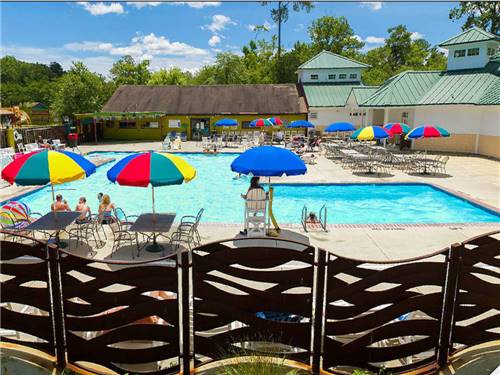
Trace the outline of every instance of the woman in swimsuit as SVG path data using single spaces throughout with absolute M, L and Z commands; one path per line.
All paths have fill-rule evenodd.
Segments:
M 110 197 L 108 194 L 104 194 L 102 198 L 101 204 L 99 206 L 99 211 L 98 209 L 99 216 L 102 218 L 102 222 L 106 224 L 113 222 L 113 213 L 115 209 L 115 205 L 111 202 Z

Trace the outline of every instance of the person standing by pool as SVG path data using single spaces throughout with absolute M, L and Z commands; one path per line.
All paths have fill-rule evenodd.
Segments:
M 82 223 L 86 221 L 91 215 L 91 210 L 89 206 L 87 205 L 85 197 L 80 197 L 79 202 L 76 206 L 75 211 L 81 212 L 81 214 L 76 220 L 77 223 Z
M 98 203 L 101 204 L 103 196 L 103 193 L 101 192 L 100 191 L 97 195 Z
M 57 194 L 56 196 L 56 200 L 51 206 L 51 210 L 54 211 L 70 211 L 70 209 L 67 203 L 63 198 L 61 194 Z
M 100 218 L 102 218 L 102 222 L 108 224 L 112 222 L 113 222 L 113 213 L 115 209 L 115 205 L 111 201 L 110 197 L 107 193 L 102 196 L 102 200 L 100 205 L 98 211 Z

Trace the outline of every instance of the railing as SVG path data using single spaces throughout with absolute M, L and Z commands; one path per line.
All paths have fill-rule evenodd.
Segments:
M 353 366 L 377 370 L 383 367 L 392 373 L 443 366 L 452 352 L 464 347 L 500 338 L 500 242 L 496 231 L 423 257 L 395 262 L 378 262 L 349 259 L 302 243 L 271 239 L 234 239 L 208 244 L 176 256 L 141 262 L 126 262 L 86 259 L 36 241 L 24 237 L 22 242 L 1 241 L 1 290 L 2 304 L 0 325 L 3 333 L 11 332 L 1 340 L 29 346 L 55 356 L 59 366 L 64 367 L 67 361 L 96 371 L 97 365 L 122 373 L 170 374 L 180 371 L 184 373 L 209 362 L 241 354 L 269 352 L 309 365 L 314 374 L 322 369 L 333 372 L 341 366 Z

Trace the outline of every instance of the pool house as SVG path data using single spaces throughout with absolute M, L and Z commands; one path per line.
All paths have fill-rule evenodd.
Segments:
M 215 127 L 215 123 L 220 119 L 229 117 L 238 121 L 238 126 L 230 129 L 232 131 L 256 130 L 250 127 L 250 122 L 257 118 L 279 117 L 285 124 L 300 119 L 307 119 L 307 108 L 304 97 L 300 95 L 298 87 L 294 84 L 256 84 L 254 85 L 218 85 L 186 86 L 164 85 L 160 86 L 126 85 L 120 86 L 99 113 L 80 114 L 76 115 L 78 132 L 83 136 L 83 140 L 113 139 L 118 140 L 161 140 L 169 133 L 175 133 L 188 140 L 196 140 L 222 130 Z

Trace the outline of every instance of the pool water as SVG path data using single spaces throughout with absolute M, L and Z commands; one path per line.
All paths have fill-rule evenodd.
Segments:
M 455 223 L 478 222 L 499 222 L 500 218 L 498 214 L 467 201 L 425 184 L 359 184 L 293 185 L 279 184 L 275 186 L 275 197 L 273 206 L 276 218 L 279 223 L 300 223 L 302 209 L 306 204 L 309 211 L 318 212 L 324 203 L 328 209 L 328 223 Z M 156 212 L 177 212 L 177 220 L 183 215 L 195 215 L 200 208 L 206 208 L 202 221 L 224 223 L 243 223 L 244 205 L 240 194 L 245 193 L 249 183 L 249 177 L 243 176 L 237 180 L 229 165 L 238 154 L 209 155 L 192 153 L 181 156 L 197 169 L 197 178 L 187 184 L 155 188 Z M 116 161 L 128 155 L 127 153 L 95 153 L 88 156 L 111 157 L 116 158 L 115 162 L 98 167 L 96 173 L 86 179 L 56 186 L 56 193 L 61 193 L 73 209 L 80 196 L 85 196 L 94 213 L 98 208 L 97 193 L 102 192 L 110 195 L 112 201 L 130 215 L 151 212 L 151 188 L 128 187 L 116 185 L 107 180 L 106 173 Z M 35 212 L 46 213 L 49 209 L 51 202 L 50 186 L 19 198 Z

